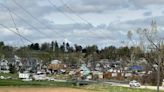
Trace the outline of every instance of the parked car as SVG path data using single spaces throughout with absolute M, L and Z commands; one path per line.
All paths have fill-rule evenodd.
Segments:
M 142 85 L 140 83 L 135 80 L 131 81 L 130 80 L 129 86 L 132 87 L 140 87 Z

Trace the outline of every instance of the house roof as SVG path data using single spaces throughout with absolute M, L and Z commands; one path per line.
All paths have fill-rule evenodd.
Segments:
M 143 70 L 143 67 L 142 66 L 138 66 L 137 65 L 129 67 L 129 70 Z
M 52 59 L 51 64 L 60 64 L 62 62 L 58 60 L 53 60 Z

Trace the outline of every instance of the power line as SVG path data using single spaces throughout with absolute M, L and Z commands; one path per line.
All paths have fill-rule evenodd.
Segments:
M 62 0 L 60 0 L 61 3 L 73 13 L 74 13 L 75 17 L 76 16 L 84 22 L 88 24 L 89 25 L 94 25 L 91 23 L 87 20 L 82 17 L 76 13 L 75 12 L 71 7 L 70 8 L 68 4 L 67 4 Z M 103 36 L 99 36 L 101 38 L 107 39 Z M 92 32 L 92 33 L 98 36 L 95 32 L 90 31 Z M 106 35 L 103 31 L 102 33 L 104 33 Z
M 26 9 L 14 0 L 12 0 L 17 6 L 23 10 L 36 21 L 44 26 L 48 29 L 53 31 L 51 28 L 44 23 L 40 21 L 37 17 L 34 16 Z
M 63 11 L 58 7 L 50 0 L 47 1 L 51 4 L 52 7 L 56 9 L 64 15 L 69 19 L 74 22 L 77 23 L 74 18 L 73 18 Z M 92 23 L 90 23 L 90 22 L 79 15 L 75 13 L 73 13 L 83 21 L 89 25 L 92 25 Z M 69 7 L 70 6 L 63 2 L 65 1 L 61 0 L 59 0 L 63 3 L 63 5 L 67 6 L 65 7 L 67 8 L 73 12 L 75 11 L 73 9 Z M 99 35 L 92 31 L 91 32 L 101 38 L 106 39 L 106 37 Z M 103 32 L 102 32 L 102 33 L 106 34 Z M 83 39 L 83 41 L 84 41 L 84 40 Z
M 54 30 L 52 29 L 44 23 L 43 23 L 36 17 L 32 15 L 34 14 L 32 14 L 26 9 L 14 0 L 13 1 L 17 6 L 23 10 L 30 16 L 39 23 L 46 27 L 47 29 Z M 57 6 L 55 6 L 55 5 L 50 2 L 52 1 L 48 2 L 53 5 L 52 6 L 56 8 L 60 11 L 61 10 L 57 8 Z M 65 16 L 69 17 L 72 21 L 76 21 L 74 20 L 66 14 L 64 12 Z M 54 31 L 56 32 L 56 35 L 58 33 L 59 35 L 59 32 Z M 62 12 L 63 11 L 61 11 L 61 12 Z
M 76 23 L 76 21 L 70 16 L 64 12 L 54 4 L 53 4 L 51 0 L 48 0 L 48 1 L 51 5 L 53 7 L 63 14 L 65 16 L 72 21 Z
M 72 8 L 71 8 L 62 0 L 60 0 L 62 4 L 72 12 L 72 13 L 75 12 Z M 80 18 L 80 19 L 88 24 L 92 24 L 91 23 L 79 15 L 75 13 L 73 14 L 75 15 Z
M 54 4 L 50 1 L 52 0 L 48 0 L 49 3 L 60 12 L 66 16 L 68 18 L 74 22 L 77 23 L 75 20 L 64 12 Z M 83 21 L 90 25 L 93 25 L 91 23 L 83 18 L 77 14 L 74 14 L 77 16 Z M 69 8 L 68 4 L 67 7 L 67 8 L 73 12 L 74 12 L 73 9 Z M 101 38 L 105 38 L 106 37 L 98 36 Z M 97 34 L 91 31 L 93 34 L 97 35 Z M 63 3 L 65 2 L 60 1 Z M 64 4 L 63 4 L 63 5 L 67 6 Z M 83 39 L 82 41 L 84 41 Z
M 17 29 L 15 30 L 18 30 L 14 19 L 11 13 L 11 11 L 9 11 L 9 14 L 13 23 L 15 28 Z
M 64 12 L 58 7 L 50 0 L 48 0 L 49 4 L 53 7 L 51 8 L 57 9 L 57 11 L 58 11 L 64 15 L 66 17 L 73 22 L 78 23 L 77 21 L 76 21 L 70 16 L 66 13 Z M 84 42 L 84 40 L 81 41 Z
M 59 8 L 54 4 L 50 1 L 52 0 L 48 0 L 48 1 L 52 6 L 65 15 L 66 15 L 66 17 L 70 18 L 70 16 L 67 16 L 65 12 L 64 14 L 64 12 L 59 9 L 61 8 Z M 90 25 L 91 25 L 91 23 L 80 16 L 81 15 L 75 14 L 77 16 L 83 21 Z M 62 1 L 61 1 L 63 4 L 64 5 L 70 10 L 73 12 L 75 11 L 69 7 L 69 6 Z M 71 20 L 74 21 L 76 24 L 77 22 L 72 18 L 71 16 Z M 96 33 L 92 32 L 93 34 L 98 35 Z M 99 37 L 104 38 L 106 37 L 99 36 Z M 73 19 L 74 20 L 72 20 L 72 19 Z
M 13 23 L 15 28 L 18 34 L 19 33 L 20 35 L 19 29 L 18 29 L 15 21 L 13 16 L 12 15 L 12 14 L 9 10 L 9 14 Z M 20 38 L 20 41 L 22 41 L 22 44 L 24 42 L 22 38 Z
M 1 3 L 0 4 L 0 5 L 6 9 L 11 13 L 12 13 L 19 18 L 24 22 L 30 26 L 43 35 L 47 37 L 50 37 L 41 32 L 36 28 L 30 24 L 25 20 L 14 12 L 9 9 L 8 7 Z
M 12 30 L 6 26 L 2 24 L 0 24 L 1 26 L 7 29 L 20 37 L 31 43 L 33 43 L 33 42 L 29 40 L 29 39 L 18 33 Z
M 31 24 L 29 23 L 24 19 L 18 15 L 16 13 L 12 11 L 6 6 L 1 3 L 0 5 L 5 8 L 12 13 L 19 18 L 25 23 L 30 26 L 38 32 L 46 37 L 50 38 L 49 37 L 49 36 L 42 32 Z

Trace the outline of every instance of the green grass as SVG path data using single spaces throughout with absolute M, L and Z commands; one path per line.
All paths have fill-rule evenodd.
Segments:
M 47 81 L 31 81 L 25 82 L 21 80 L 0 80 L 0 86 L 19 86 L 17 87 L 21 86 L 25 86 L 36 87 L 73 87 L 73 84 L 71 83 L 61 82 Z
M 102 92 L 156 92 L 154 90 L 144 89 L 133 88 L 119 87 L 109 87 Z
M 13 74 L 9 73 L 0 73 L 0 77 L 1 76 L 7 77 L 18 78 L 18 74 L 17 73 Z
M 91 90 L 99 92 L 157 92 L 155 90 L 143 89 L 135 88 L 121 87 L 116 86 L 118 87 L 114 86 L 112 86 L 108 84 L 91 84 L 93 85 L 88 85 L 81 88 Z M 164 91 L 160 91 L 160 92 L 164 92 Z
M 78 87 L 74 85 L 72 84 L 74 83 L 68 82 L 62 82 L 46 81 L 33 81 L 25 82 L 21 80 L 0 80 L 0 87 L 65 87 L 70 88 L 68 87 L 73 88 L 84 89 L 93 91 L 94 92 L 155 92 L 155 90 L 144 89 L 132 88 L 124 87 L 120 87 L 112 86 L 108 84 L 92 84 Z M 160 92 L 164 92 L 164 91 L 160 91 Z

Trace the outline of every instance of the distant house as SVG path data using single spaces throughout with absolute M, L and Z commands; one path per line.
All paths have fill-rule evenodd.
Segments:
M 115 61 L 107 59 L 102 59 L 98 61 L 97 61 L 95 65 L 95 70 L 102 71 L 107 71 L 112 68 L 113 69 L 115 69 L 120 70 L 121 62 L 119 61 Z
M 61 64 L 62 62 L 58 60 L 53 60 L 52 59 L 51 64 Z
M 96 61 L 96 63 L 94 65 L 94 70 L 99 71 L 104 71 L 108 70 L 109 66 L 110 68 L 110 63 L 108 59 L 102 59 L 98 61 Z
M 11 65 L 15 67 L 18 72 L 21 68 L 22 66 L 21 58 L 17 57 L 19 56 L 14 55 L 13 57 L 7 59 L 8 61 L 8 65 Z
M 92 72 L 88 69 L 90 68 L 87 68 L 86 64 L 82 64 L 80 68 L 81 74 L 83 76 L 88 75 L 88 74 Z
M 14 54 L 13 62 L 14 60 L 14 64 L 17 70 L 21 70 L 20 69 L 22 66 L 21 58 L 15 55 Z
M 21 60 L 22 64 L 22 69 L 26 71 L 29 71 L 35 73 L 37 72 L 38 69 L 39 71 L 41 67 L 40 64 L 39 60 L 38 60 L 34 58 L 25 58 Z
M 64 64 L 63 65 L 61 61 L 57 60 L 53 60 L 52 59 L 51 64 L 48 65 L 48 69 L 52 72 L 50 73 L 59 72 L 59 70 L 63 69 L 65 65 Z
M 9 69 L 8 62 L 7 60 L 3 59 L 0 61 L 0 70 L 8 70 Z
M 0 62 L 0 72 L 7 73 L 9 73 L 9 70 L 8 61 L 4 59 L 3 58 Z

